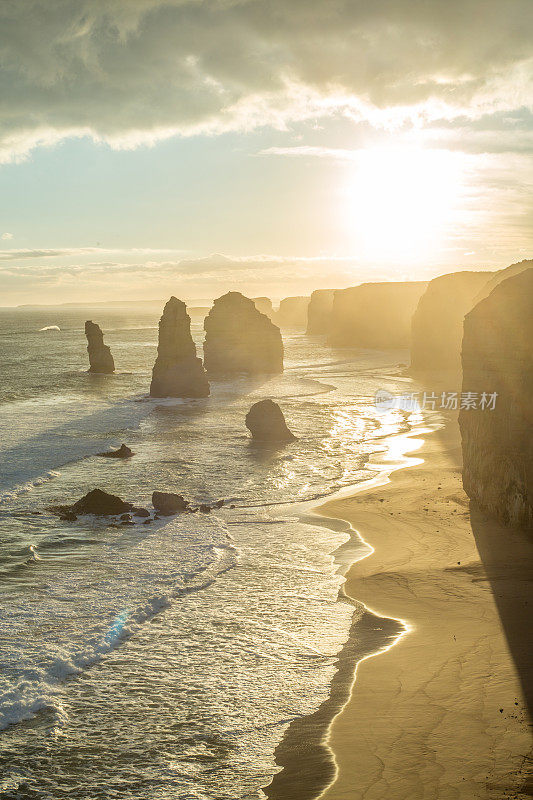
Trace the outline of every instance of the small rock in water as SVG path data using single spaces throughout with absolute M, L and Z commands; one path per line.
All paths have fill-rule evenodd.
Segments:
M 129 447 L 122 443 L 121 447 L 116 450 L 109 451 L 97 453 L 98 456 L 106 457 L 111 458 L 123 458 L 121 459 L 129 458 L 135 454 Z
M 120 516 L 120 520 L 125 521 L 131 521 L 131 517 L 130 514 L 126 513 L 125 513 Z
M 150 513 L 147 509 L 134 507 L 131 512 L 135 515 L 133 516 L 142 517 L 150 517 Z
M 294 441 L 296 438 L 289 429 L 286 424 L 282 410 L 277 403 L 270 399 L 265 399 L 254 404 L 250 409 L 245 419 L 246 427 L 250 430 L 253 439 L 262 442 L 280 443 Z
M 215 508 L 221 508 L 224 504 L 225 501 L 222 499 L 220 500 L 218 500 L 214 505 Z
M 189 506 L 189 502 L 184 499 L 183 496 L 173 493 L 154 491 L 152 497 L 152 504 L 159 514 L 164 515 L 169 515 L 188 510 Z
M 57 506 L 50 509 L 65 516 L 69 514 L 76 515 L 82 515 L 91 514 L 99 516 L 116 515 L 131 511 L 133 505 L 124 501 L 118 497 L 99 489 L 94 489 L 87 494 L 71 506 Z
M 69 511 L 60 516 L 59 519 L 62 521 L 76 521 L 77 519 L 77 515 Z
M 200 504 L 199 509 L 200 512 L 205 513 L 209 513 L 211 512 L 211 508 L 209 505 L 205 504 Z

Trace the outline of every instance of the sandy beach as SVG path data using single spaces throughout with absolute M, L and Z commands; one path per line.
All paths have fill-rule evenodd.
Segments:
M 346 520 L 374 550 L 347 571 L 345 593 L 369 609 L 362 625 L 341 653 L 330 700 L 305 727 L 305 721 L 288 733 L 278 752 L 278 762 L 285 767 L 266 792 L 270 798 L 319 798 L 326 800 L 432 800 L 518 799 L 532 796 L 530 719 L 526 686 L 531 686 L 531 631 L 529 611 L 532 605 L 531 560 L 533 544 L 527 534 L 499 527 L 471 509 L 461 484 L 461 455 L 457 420 L 449 419 L 445 427 L 419 439 L 419 448 L 413 453 L 421 462 L 394 471 L 386 485 L 366 488 L 351 497 L 329 502 L 317 511 L 325 517 Z M 376 654 L 371 654 L 378 635 L 389 634 L 390 647 Z M 302 729 L 313 742 L 294 747 Z M 329 783 L 325 790 L 315 790 L 325 780 Z

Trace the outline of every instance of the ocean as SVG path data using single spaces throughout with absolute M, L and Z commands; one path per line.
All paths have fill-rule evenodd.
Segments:
M 0 319 L 0 798 L 226 800 L 261 798 L 277 767 L 273 753 L 292 719 L 313 713 L 327 697 L 337 657 L 361 608 L 339 597 L 343 569 L 334 553 L 342 544 L 356 559 L 364 545 L 339 526 L 310 517 L 311 508 L 337 492 L 374 477 L 369 456 L 386 450 L 388 436 L 406 424 L 400 412 L 377 413 L 374 403 L 375 390 L 401 391 L 406 385 L 396 369 L 407 353 L 330 349 L 318 338 L 285 331 L 285 373 L 273 378 L 212 383 L 212 396 L 204 400 L 151 400 L 147 394 L 156 352 L 158 309 L 3 309 Z M 152 490 L 175 491 L 196 502 L 226 501 L 217 512 L 164 518 L 149 525 L 120 526 L 108 519 L 83 518 L 68 524 L 46 510 L 53 504 L 72 503 L 96 486 L 141 506 L 149 506 Z M 280 404 L 297 441 L 281 448 L 261 449 L 251 441 L 243 419 L 252 402 L 270 396 Z M 116 375 L 89 375 L 83 324 L 89 317 L 100 324 L 115 358 Z M 137 455 L 126 461 L 100 458 L 94 454 L 125 442 Z M 201 356 L 202 322 L 196 319 L 192 331 Z

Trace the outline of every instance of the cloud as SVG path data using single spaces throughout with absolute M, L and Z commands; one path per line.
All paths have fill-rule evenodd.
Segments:
M 8 232 L 6 232 L 1 235 L 1 239 L 4 240 L 9 240 L 13 239 L 13 234 Z
M 270 125 L 280 129 L 294 121 L 339 114 L 377 126 L 425 125 L 433 120 L 473 119 L 533 106 L 533 3 L 529 0 L 435 0 L 415 4 L 410 0 L 381 0 L 377 2 L 306 0 L 58 0 L 20 0 L 0 5 L 0 161 L 19 160 L 35 147 L 52 144 L 66 137 L 87 136 L 119 148 L 132 148 L 178 134 L 213 133 Z

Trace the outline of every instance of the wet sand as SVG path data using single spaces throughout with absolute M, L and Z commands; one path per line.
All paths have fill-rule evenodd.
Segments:
M 367 611 L 340 655 L 330 697 L 316 714 L 293 723 L 276 752 L 277 761 L 283 768 L 265 794 L 274 800 L 307 800 L 318 797 L 329 800 L 516 800 L 532 796 L 530 715 L 531 707 L 531 630 L 533 541 L 531 535 L 502 528 L 472 509 L 461 485 L 459 436 L 455 419 L 444 429 L 428 435 L 414 455 L 425 461 L 393 472 L 387 485 L 367 488 L 347 498 L 328 502 L 317 511 L 326 517 L 347 520 L 374 551 L 349 568 L 344 589 L 348 600 L 364 603 Z

